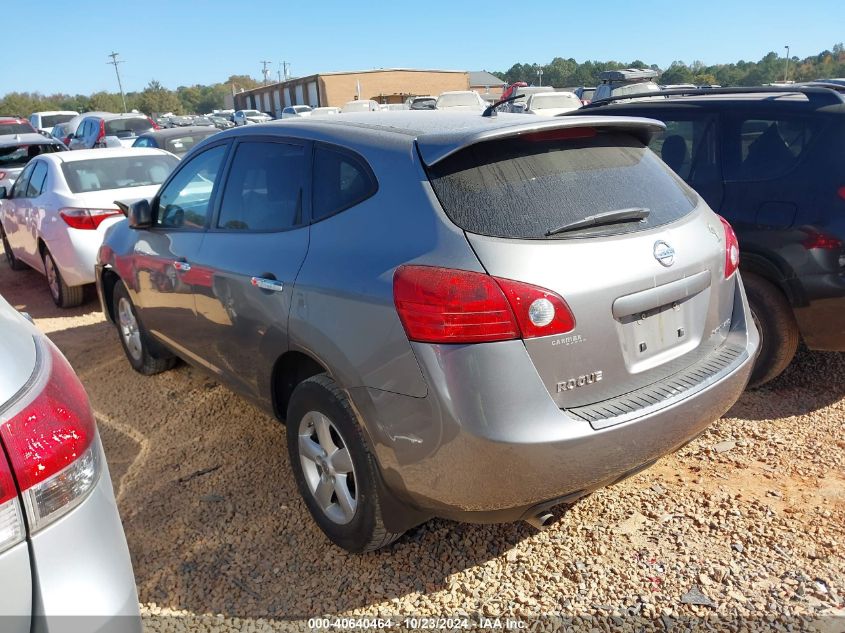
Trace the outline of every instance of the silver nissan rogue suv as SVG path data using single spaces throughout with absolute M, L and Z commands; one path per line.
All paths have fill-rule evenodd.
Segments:
M 170 368 L 178 357 L 205 370 L 286 423 L 290 465 L 312 517 L 332 541 L 353 552 L 383 547 L 410 527 L 435 515 L 474 523 L 525 520 L 541 526 L 552 518 L 547 509 L 629 476 L 691 440 L 731 406 L 745 387 L 758 343 L 737 269 L 739 255 L 733 230 L 645 146 L 662 123 L 637 118 L 572 117 L 527 121 L 525 116 L 406 112 L 339 115 L 328 119 L 293 119 L 221 132 L 191 150 L 154 199 L 125 203 L 128 220 L 112 227 L 99 254 L 97 278 L 103 309 L 116 326 L 130 364 L 147 375 Z

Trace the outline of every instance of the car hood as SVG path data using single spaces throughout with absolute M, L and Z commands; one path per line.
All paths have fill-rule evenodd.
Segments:
M 26 384 L 32 375 L 36 365 L 36 348 L 31 325 L 0 295 L 0 408 L 15 396 Z

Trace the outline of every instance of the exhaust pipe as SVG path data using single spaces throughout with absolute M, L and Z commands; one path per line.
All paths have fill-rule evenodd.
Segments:
M 549 512 L 542 512 L 528 517 L 524 520 L 536 529 L 542 531 L 549 527 L 554 520 L 554 516 Z

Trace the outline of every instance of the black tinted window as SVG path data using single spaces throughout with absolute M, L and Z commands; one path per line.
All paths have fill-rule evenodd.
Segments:
M 377 191 L 377 184 L 370 170 L 361 158 L 351 153 L 318 146 L 315 151 L 313 185 L 313 216 L 314 222 L 350 207 L 372 196 Z
M 731 138 L 727 140 L 733 151 L 729 153 L 726 168 L 726 179 L 734 181 L 744 181 L 767 180 L 783 176 L 799 164 L 805 151 L 814 139 L 818 126 L 818 121 L 799 117 L 784 117 L 765 119 L 754 118 L 737 121 L 728 128 Z
M 718 171 L 718 164 L 715 137 L 715 120 L 709 117 L 702 117 L 686 120 L 669 119 L 661 116 L 666 125 L 665 131 L 655 136 L 649 146 L 667 165 L 687 182 L 693 185 L 703 179 L 715 177 Z M 636 116 L 649 116 L 648 111 Z
M 35 130 L 29 122 L 6 122 L 4 123 L 0 123 L 0 135 L 35 133 Z
M 302 197 L 306 168 L 304 147 L 285 143 L 261 142 L 246 142 L 238 145 L 226 183 L 217 227 L 232 230 L 255 230 L 259 231 L 282 230 L 301 224 L 303 220 Z
M 658 226 L 682 217 L 693 209 L 697 198 L 655 155 L 632 136 L 621 133 L 597 133 L 584 138 L 565 138 L 573 133 L 564 129 L 477 144 L 442 161 L 429 170 L 432 185 L 446 212 L 455 224 L 468 231 L 492 236 L 514 238 L 544 238 L 547 231 L 592 215 L 634 207 L 649 209 L 650 213 L 644 222 L 631 222 L 561 234 L 560 238 L 573 235 L 622 233 Z
M 204 228 L 214 188 L 226 151 L 226 145 L 221 145 L 198 154 L 182 165 L 179 171 L 160 193 L 156 221 L 157 226 L 171 228 L 187 228 L 191 229 Z
M 53 127 L 58 124 L 63 123 L 69 121 L 77 115 L 71 114 L 58 114 L 54 115 L 45 115 L 41 117 L 41 128 Z

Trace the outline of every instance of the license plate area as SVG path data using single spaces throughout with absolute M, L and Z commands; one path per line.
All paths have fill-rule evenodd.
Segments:
M 617 319 L 617 327 L 624 359 L 629 373 L 642 372 L 669 361 L 682 355 L 695 348 L 700 344 L 706 316 L 709 294 L 709 289 L 694 296 L 672 302 Z

